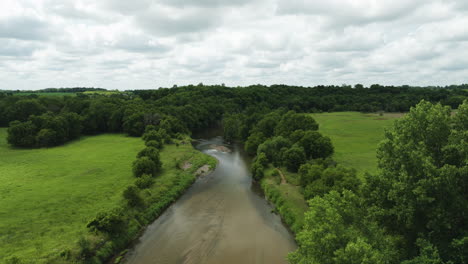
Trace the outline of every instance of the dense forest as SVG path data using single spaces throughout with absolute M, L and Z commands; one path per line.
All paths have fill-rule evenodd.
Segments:
M 273 109 L 282 108 L 299 112 L 345 111 L 376 112 L 374 111 L 401 112 L 407 111 L 423 99 L 430 102 L 439 102 L 454 109 L 468 96 L 468 91 L 465 86 L 438 88 L 391 87 L 376 85 L 366 88 L 359 84 L 353 88 L 349 86 L 319 86 L 311 88 L 286 86 L 282 85 L 266 86 L 259 85 L 246 87 L 231 88 L 222 86 L 205 86 L 201 85 L 195 86 L 164 88 L 153 90 L 138 90 L 131 93 L 114 93 L 107 95 L 76 93 L 76 96 L 55 97 L 41 96 L 37 94 L 21 95 L 21 93 L 0 93 L 0 126 L 10 126 L 9 141 L 13 145 L 19 147 L 40 147 L 60 145 L 83 134 L 90 135 L 108 132 L 124 132 L 131 136 L 141 136 L 147 125 L 157 125 L 166 130 L 175 133 L 179 132 L 183 133 L 208 127 L 220 121 L 225 114 L 245 113 L 253 123 L 257 117 L 256 113 L 265 113 Z M 95 88 L 72 88 L 73 92 L 102 90 Z M 247 127 L 238 138 L 246 140 L 248 122 Z
M 297 234 L 299 249 L 288 257 L 291 263 L 401 263 L 409 264 L 436 263 L 468 263 L 468 165 L 468 106 L 466 85 L 441 88 L 392 87 L 376 85 L 366 88 L 361 85 L 343 86 L 294 87 L 281 85 L 240 87 L 210 86 L 199 85 L 103 95 L 78 93 L 74 96 L 50 97 L 33 94 L 0 93 L 0 126 L 8 126 L 8 141 L 13 147 L 29 148 L 57 146 L 85 135 L 122 132 L 132 136 L 143 136 L 146 146 L 135 161 L 133 172 L 142 188 L 151 184 L 151 177 L 160 169 L 159 152 L 162 143 L 198 130 L 223 124 L 225 140 L 243 142 L 247 153 L 253 157 L 252 172 L 254 180 L 261 180 L 266 165 L 283 166 L 299 175 L 304 197 L 309 200 L 309 210 L 306 214 L 305 224 Z M 303 113 L 325 111 L 410 112 L 388 131 L 378 151 L 380 173 L 360 179 L 352 168 L 346 168 L 332 160 L 333 142 L 318 131 L 319 126 L 312 117 Z M 123 195 L 133 207 L 141 202 L 134 189 L 129 189 Z M 106 230 L 103 217 L 89 224 L 90 229 Z

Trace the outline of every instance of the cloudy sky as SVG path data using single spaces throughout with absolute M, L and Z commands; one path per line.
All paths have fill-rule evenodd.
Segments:
M 237 85 L 282 83 L 309 86 L 321 84 L 384 84 L 439 85 L 468 83 L 468 0 L 394 0 L 390 1 L 370 0 L 130 0 L 0 0 L 0 89 L 37 89 L 49 87 L 91 86 L 112 89 L 145 89 L 194 83 Z

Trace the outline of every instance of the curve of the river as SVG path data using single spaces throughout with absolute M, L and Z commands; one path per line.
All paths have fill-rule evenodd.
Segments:
M 263 263 L 267 264 L 286 263 L 286 254 L 296 248 L 293 237 L 283 224 L 278 216 L 272 213 L 272 207 L 256 192 L 251 180 L 247 164 L 247 159 L 243 157 L 237 146 L 226 145 L 221 137 L 216 137 L 206 140 L 198 140 L 195 148 L 218 159 L 218 166 L 211 174 L 199 178 L 181 198 L 176 202 L 160 217 L 148 227 L 135 245 L 126 256 L 125 264 L 174 264 L 178 263 L 195 264 L 236 264 Z M 211 145 L 223 145 L 234 150 L 231 152 L 224 152 L 213 149 Z

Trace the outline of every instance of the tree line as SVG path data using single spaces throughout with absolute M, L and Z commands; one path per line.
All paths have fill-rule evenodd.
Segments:
M 182 87 L 162 88 L 155 90 L 139 90 L 123 94 L 118 93 L 104 96 L 79 93 L 75 96 L 56 97 L 32 95 L 22 96 L 0 92 L 0 126 L 9 126 L 9 144 L 18 147 L 47 147 L 59 145 L 83 135 L 89 135 L 112 132 L 122 132 L 132 136 L 141 136 L 148 125 L 160 126 L 168 131 L 186 133 L 211 126 L 220 121 L 225 114 L 261 112 L 282 108 L 299 112 L 344 111 L 406 111 L 422 99 L 432 102 L 438 102 L 456 108 L 468 94 L 468 90 L 462 86 L 439 88 L 394 87 L 375 85 L 365 89 L 362 85 L 350 86 L 332 86 L 300 87 L 280 85 L 265 86 L 259 85 L 245 87 L 205 86 L 201 84 L 197 86 L 190 85 Z M 79 90 L 102 90 L 99 88 L 74 88 Z M 243 137 L 248 132 L 241 131 Z

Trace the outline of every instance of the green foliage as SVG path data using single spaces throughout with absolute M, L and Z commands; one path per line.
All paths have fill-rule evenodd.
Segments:
M 148 158 L 154 163 L 155 167 L 155 173 L 159 172 L 161 170 L 162 164 L 160 158 L 160 154 L 159 150 L 153 147 L 146 147 L 137 154 L 137 158 L 147 157 Z
M 266 167 L 268 164 L 268 160 L 265 154 L 266 153 L 260 152 L 262 153 L 259 153 L 255 159 L 255 163 L 256 162 L 260 164 L 264 167 Z
M 91 231 L 104 233 L 108 235 L 113 236 L 117 235 L 124 231 L 124 229 L 126 226 L 126 221 L 124 212 L 121 208 L 117 208 L 107 212 L 102 212 L 98 213 L 96 217 L 87 224 L 87 226 Z
M 317 131 L 306 131 L 303 136 L 298 143 L 304 150 L 307 158 L 317 159 L 318 158 L 326 158 L 332 155 L 334 151 L 333 146 L 329 137 L 323 136 Z
M 341 166 L 324 168 L 323 166 L 307 164 L 300 167 L 300 175 L 301 183 L 304 184 L 304 195 L 305 199 L 309 199 L 318 195 L 321 196 L 333 190 L 340 192 L 345 190 L 358 191 L 361 183 L 357 177 L 355 169 L 348 169 Z
M 318 125 L 314 119 L 310 116 L 303 114 L 299 114 L 292 111 L 290 111 L 284 114 L 275 129 L 275 135 L 282 136 L 286 137 L 290 135 L 293 131 L 301 129 L 305 131 L 306 130 L 318 130 Z
M 375 264 L 396 263 L 398 259 L 398 253 L 396 249 L 397 241 L 396 239 L 388 235 L 371 220 L 367 219 L 366 214 L 366 210 L 361 199 L 353 193 L 349 191 L 345 191 L 341 194 L 335 191 L 333 191 L 322 197 L 318 196 L 309 201 L 310 210 L 306 212 L 304 228 L 296 237 L 300 248 L 288 256 L 289 261 L 294 264 L 318 263 L 325 264 L 337 264 L 348 263 L 356 264 L 360 263 Z
M 297 233 L 302 229 L 304 218 L 304 213 L 307 208 L 307 206 L 299 190 L 299 187 L 293 186 L 289 184 L 279 184 L 276 180 L 280 176 L 267 176 L 278 172 L 275 168 L 268 168 L 266 175 L 261 182 L 261 186 L 267 199 L 275 205 L 275 209 L 281 216 L 283 220 L 293 232 Z
M 139 189 L 136 186 L 132 185 L 130 186 L 128 186 L 123 192 L 123 196 L 127 203 L 130 207 L 141 206 L 144 204 L 143 200 L 139 193 Z
M 36 143 L 39 147 L 43 147 L 54 146 L 58 145 L 57 138 L 57 133 L 54 131 L 50 129 L 42 129 L 37 133 L 36 140 L 37 143 Z
M 245 143 L 245 145 L 244 147 L 247 153 L 251 155 L 255 155 L 257 153 L 257 149 L 259 145 L 263 143 L 266 139 L 265 135 L 261 132 L 255 132 L 250 135 Z
M 144 189 L 148 188 L 152 186 L 154 182 L 154 180 L 152 176 L 147 174 L 145 174 L 140 177 L 136 179 L 135 184 L 138 188 L 143 189 Z
M 259 146 L 257 152 L 258 154 L 264 152 L 269 161 L 273 162 L 274 166 L 279 166 L 283 164 L 283 153 L 291 146 L 291 142 L 287 139 L 281 136 L 277 136 L 267 140 Z
M 306 159 L 306 156 L 303 148 L 296 145 L 293 145 L 292 147 L 285 151 L 283 155 L 282 154 L 284 164 L 287 168 L 287 169 L 291 171 L 296 172 L 301 164 L 305 163 Z
M 150 140 L 149 141 L 145 141 L 145 145 L 148 147 L 150 147 L 158 149 L 162 149 L 163 145 L 164 144 L 160 141 Z
M 463 139 L 464 129 L 463 125 L 458 125 L 458 120 L 465 119 L 466 111 L 460 111 L 461 116 L 452 116 L 449 108 L 422 101 L 404 117 L 396 122 L 394 127 L 385 133 L 385 139 L 380 146 L 378 151 L 381 173 L 372 177 L 368 175 L 366 187 L 364 191 L 372 211 L 382 224 L 395 233 L 404 236 L 405 248 L 407 257 L 413 257 L 416 250 L 415 244 L 418 239 L 424 239 L 434 247 L 433 253 L 437 251 L 443 261 L 453 260 L 458 257 L 457 251 L 450 246 L 453 242 L 468 231 L 465 224 L 468 219 L 464 212 L 468 211 L 468 198 L 465 193 L 468 188 L 468 173 L 466 149 L 466 139 Z M 428 258 L 427 251 L 420 250 L 423 254 L 414 261 L 421 261 Z M 454 152 L 455 145 L 459 145 L 459 150 Z M 462 109 L 467 106 L 461 105 Z
M 141 157 L 134 161 L 132 167 L 133 175 L 136 177 L 140 177 L 145 174 L 151 175 L 154 176 L 157 172 L 157 165 L 150 158 L 146 157 Z
M 9 144 L 20 147 L 27 147 L 34 146 L 36 141 L 36 137 L 37 127 L 30 121 L 27 122 L 13 121 L 8 129 L 8 135 L 7 139 Z

